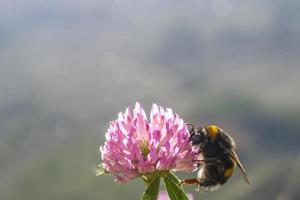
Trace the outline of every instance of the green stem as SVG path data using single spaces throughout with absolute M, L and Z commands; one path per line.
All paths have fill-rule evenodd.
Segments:
M 144 200 L 157 200 L 159 191 L 160 181 L 160 176 L 153 176 L 151 181 L 149 185 L 149 183 L 145 182 L 147 186 L 145 192 L 143 194 L 141 199 Z

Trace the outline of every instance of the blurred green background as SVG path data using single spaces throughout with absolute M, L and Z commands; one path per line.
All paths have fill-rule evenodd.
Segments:
M 83 199 L 96 200 L 139 199 L 144 187 L 141 181 L 137 180 L 124 184 L 115 184 L 112 177 L 96 177 L 94 170 L 100 160 L 99 147 L 104 141 L 104 134 L 110 121 L 116 118 L 117 113 L 138 101 L 149 111 L 153 102 L 171 108 L 187 121 L 201 125 L 217 124 L 231 134 L 238 143 L 238 152 L 252 183 L 249 187 L 244 183 L 238 171 L 230 181 L 217 192 L 196 193 L 192 187 L 186 189 L 194 194 L 194 199 L 252 199 L 288 200 L 300 199 L 300 93 L 299 89 L 300 83 L 300 0 L 255 0 L 249 1 L 227 0 L 89 0 L 85 1 L 79 0 L 30 0 L 26 1 L 2 0 L 0 4 L 0 192 L 0 200 L 79 200 Z M 178 174 L 182 177 L 192 177 L 196 174 Z

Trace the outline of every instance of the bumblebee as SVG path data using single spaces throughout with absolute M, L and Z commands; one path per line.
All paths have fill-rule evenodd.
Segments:
M 189 130 L 190 134 L 189 140 L 192 144 L 198 155 L 198 159 L 194 161 L 197 162 L 199 169 L 198 174 L 196 179 L 185 179 L 181 181 L 180 185 L 185 184 L 198 184 L 198 189 L 207 190 L 216 190 L 221 185 L 225 184 L 232 175 L 237 165 L 240 170 L 242 175 L 246 183 L 250 183 L 245 171 L 235 151 L 236 147 L 234 140 L 224 131 L 220 128 L 214 125 L 211 125 L 203 127 L 195 128 L 195 125 L 187 124 L 192 126 L 191 130 Z

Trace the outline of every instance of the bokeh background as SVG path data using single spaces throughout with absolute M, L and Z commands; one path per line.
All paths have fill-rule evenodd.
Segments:
M 153 102 L 171 108 L 187 121 L 201 125 L 218 124 L 237 140 L 239 155 L 247 171 L 252 184 L 246 185 L 238 172 L 218 192 L 197 194 L 192 186 L 186 189 L 194 195 L 194 199 L 250 199 L 291 200 L 300 198 L 300 93 L 299 89 L 300 83 L 300 0 L 254 0 L 250 1 L 228 0 L 85 0 L 42 0 L 0 0 L 0 200 L 79 200 L 83 199 L 96 200 L 139 199 L 144 187 L 140 179 L 122 185 L 114 183 L 112 176 L 96 177 L 94 170 L 100 160 L 99 147 L 103 142 L 108 123 L 116 117 L 117 113 L 138 101 L 149 111 Z M 178 174 L 182 177 L 192 177 L 196 174 Z

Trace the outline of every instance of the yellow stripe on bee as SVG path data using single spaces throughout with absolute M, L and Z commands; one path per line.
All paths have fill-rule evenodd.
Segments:
M 217 126 L 213 125 L 209 125 L 208 127 L 207 125 L 207 129 L 208 133 L 212 140 L 215 140 L 219 132 L 219 128 Z
M 234 171 L 234 168 L 236 167 L 233 167 L 226 169 L 224 173 L 224 177 L 229 178 L 227 177 L 231 177 Z

